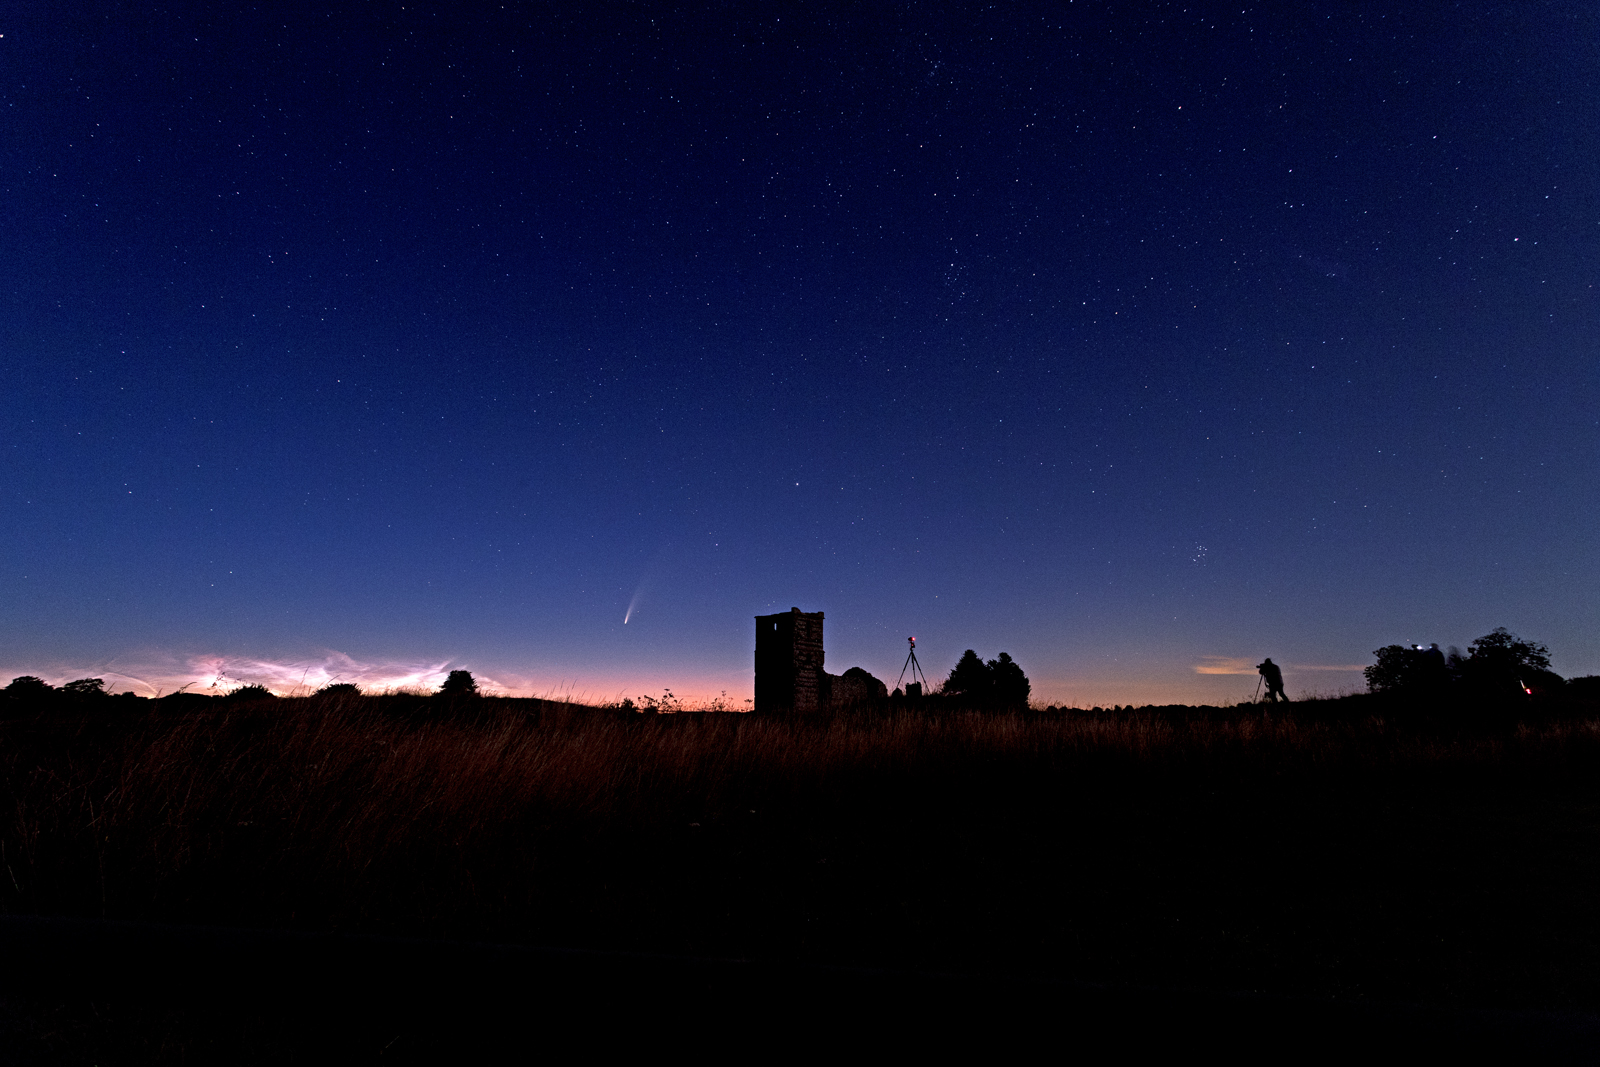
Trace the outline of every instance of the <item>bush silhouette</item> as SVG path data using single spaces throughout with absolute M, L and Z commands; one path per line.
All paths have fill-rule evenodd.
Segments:
M 1017 707 L 1026 705 L 1031 689 L 1031 684 L 1019 665 L 1004 651 L 998 657 L 985 663 L 974 650 L 967 649 L 941 687 L 941 694 L 958 698 L 960 702 L 981 706 Z
M 439 696 L 480 696 L 477 685 L 471 673 L 465 670 L 452 670 L 439 690 Z
M 1485 694 L 1493 696 L 1514 695 L 1525 690 L 1560 688 L 1564 683 L 1560 676 L 1550 670 L 1549 649 L 1541 644 L 1524 640 L 1502 626 L 1470 643 L 1468 656 L 1462 665 L 1463 680 Z
M 13 679 L 11 683 L 2 691 L 6 697 L 14 699 L 24 699 L 45 697 L 56 692 L 55 688 L 36 676 L 22 676 Z
M 1373 651 L 1377 661 L 1363 670 L 1369 691 L 1376 693 L 1414 690 L 1420 686 L 1429 665 L 1423 651 L 1407 645 L 1393 644 Z
M 992 676 L 995 700 L 999 705 L 1007 707 L 1026 706 L 1031 690 L 1031 684 L 1019 665 L 1006 652 L 1001 652 L 997 660 L 990 661 L 987 666 Z
M 362 694 L 358 686 L 352 683 L 333 683 L 316 691 L 315 696 L 358 696 Z
M 1463 659 L 1453 647 L 1447 659 L 1435 651 L 1395 644 L 1375 650 L 1376 662 L 1363 670 L 1371 692 L 1404 693 L 1415 696 L 1439 696 L 1449 693 L 1475 699 L 1498 699 L 1533 691 L 1547 691 L 1560 688 L 1566 683 L 1551 670 L 1547 646 L 1522 639 L 1502 626 L 1471 643 L 1468 655 Z
M 991 694 L 992 679 L 987 668 L 975 650 L 968 649 L 963 654 L 940 689 L 942 693 L 964 697 L 975 702 L 987 702 Z
M 235 689 L 225 694 L 225 699 L 236 701 L 249 700 L 276 699 L 276 695 L 262 685 L 254 684 Z
M 93 699 L 106 697 L 104 680 L 99 678 L 85 678 L 69 682 L 62 686 L 60 691 L 63 695 L 78 699 Z

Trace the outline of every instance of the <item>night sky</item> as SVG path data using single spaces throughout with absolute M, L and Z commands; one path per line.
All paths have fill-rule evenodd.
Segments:
M 1499 625 L 1548 644 L 1561 674 L 1600 673 L 1600 16 L 1590 4 L 1041 5 L 259 5 L 16 4 L 0 21 L 0 673 L 105 677 L 111 689 L 428 685 L 464 666 L 492 691 L 750 697 L 754 614 L 825 610 L 829 670 L 862 665 L 893 685 L 910 635 L 936 681 L 967 647 L 1020 661 L 1040 703 L 1202 702 L 1249 697 L 1261 656 L 1285 665 L 1290 695 L 1354 689 L 1381 644 L 1467 642 Z

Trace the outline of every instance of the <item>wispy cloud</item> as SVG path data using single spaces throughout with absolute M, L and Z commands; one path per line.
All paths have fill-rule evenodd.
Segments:
M 53 663 L 12 664 L 9 673 L 0 664 L 0 687 L 13 676 L 36 675 L 54 685 L 85 677 L 103 678 L 110 693 L 132 692 L 151 697 L 182 691 L 216 695 L 247 685 L 260 685 L 279 695 L 305 695 L 333 683 L 353 683 L 369 694 L 407 690 L 436 691 L 452 669 L 469 669 L 485 694 L 602 703 L 671 690 L 688 705 L 703 704 L 731 692 L 730 704 L 741 705 L 743 677 L 664 678 L 647 671 L 634 678 L 598 674 L 580 675 L 520 673 L 514 668 L 483 669 L 468 660 L 363 660 L 332 650 L 308 657 L 276 659 L 257 656 L 155 652 L 98 661 L 60 661 Z
M 1203 658 L 1203 662 L 1194 666 L 1195 673 L 1209 675 L 1223 675 L 1256 674 L 1256 666 L 1247 659 L 1236 657 L 1207 656 Z
M 1246 658 L 1235 657 L 1209 656 L 1202 658 L 1202 662 L 1194 666 L 1195 673 L 1205 675 L 1254 675 L 1258 668 Z M 1364 665 L 1289 664 L 1282 667 L 1287 672 L 1360 672 L 1365 669 Z
M 452 662 L 359 661 L 343 653 L 331 651 L 317 657 L 279 661 L 250 657 L 226 656 L 196 656 L 189 659 L 187 665 L 198 690 L 234 688 L 241 684 L 262 685 L 276 693 L 299 693 L 341 682 L 355 683 L 365 690 L 436 689 L 448 674 Z M 493 682 L 488 679 L 480 679 L 480 684 Z
M 223 692 L 246 685 L 259 685 L 283 695 L 309 692 L 338 681 L 358 684 L 363 690 L 380 692 L 404 689 L 437 689 L 453 665 L 451 661 L 363 661 L 333 650 L 317 656 L 282 660 L 219 654 L 157 654 L 94 663 L 58 664 L 45 672 L 45 680 L 56 684 L 82 677 L 104 677 L 108 692 L 132 691 L 149 696 L 181 690 L 203 693 Z M 489 690 L 502 689 L 493 678 L 478 676 L 479 684 Z

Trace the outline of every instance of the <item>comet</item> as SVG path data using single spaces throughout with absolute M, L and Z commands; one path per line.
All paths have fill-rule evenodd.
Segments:
M 665 569 L 665 560 L 671 544 L 667 544 L 658 549 L 646 566 L 629 603 L 624 618 L 624 625 L 629 623 L 633 614 L 640 610 L 643 600 L 656 589 L 660 578 Z
M 625 613 L 624 624 L 628 624 L 632 615 L 639 607 L 641 602 L 650 586 L 650 579 L 646 576 L 638 585 Z

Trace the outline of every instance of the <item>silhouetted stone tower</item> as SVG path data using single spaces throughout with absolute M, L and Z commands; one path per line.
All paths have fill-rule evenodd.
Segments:
M 758 712 L 816 712 L 826 699 L 820 690 L 824 675 L 823 612 L 804 613 L 796 606 L 791 612 L 756 617 L 755 675 L 754 710 Z

